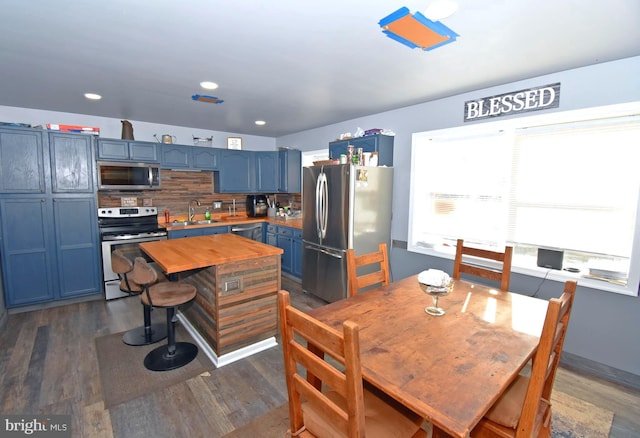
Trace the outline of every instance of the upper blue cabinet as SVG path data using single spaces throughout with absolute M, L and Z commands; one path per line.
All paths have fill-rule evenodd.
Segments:
M 279 165 L 279 170 L 278 193 L 301 193 L 301 188 L 302 169 L 301 162 L 301 151 L 292 149 L 281 149 L 278 151 Z
M 58 133 L 49 133 L 49 142 L 51 163 L 52 193 L 94 193 L 94 173 L 93 144 L 91 136 L 85 135 Z
M 97 158 L 100 160 L 127 161 L 146 162 L 158 162 L 157 143 L 149 142 L 141 142 L 125 140 L 109 139 L 97 139 Z
M 0 193 L 44 193 L 46 189 L 45 182 L 45 161 L 43 143 L 44 131 L 32 129 L 0 128 Z
M 160 164 L 162 168 L 179 170 L 183 169 L 206 170 L 217 170 L 219 167 L 220 155 L 221 149 L 196 146 L 192 146 L 171 144 L 160 144 L 161 152 Z
M 218 193 L 233 193 L 252 192 L 256 190 L 255 178 L 255 152 L 242 150 L 224 149 L 221 152 L 221 165 L 219 171 L 214 174 L 214 191 Z
M 355 149 L 362 148 L 364 152 L 378 152 L 378 166 L 393 166 L 393 149 L 394 137 L 380 134 L 376 134 L 366 136 L 337 141 L 329 143 L 329 159 L 339 159 L 341 154 L 347 154 L 347 145 L 353 145 Z
M 214 190 L 218 193 L 299 193 L 301 189 L 301 154 L 300 150 L 284 149 L 271 152 L 263 151 L 226 150 L 221 150 L 219 171 L 214 174 Z

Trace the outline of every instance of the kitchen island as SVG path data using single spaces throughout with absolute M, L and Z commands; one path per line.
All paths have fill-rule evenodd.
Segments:
M 232 234 L 220 234 L 140 243 L 140 248 L 156 262 L 161 269 L 173 279 L 178 279 L 194 285 L 197 290 L 197 297 L 191 304 L 183 306 L 179 318 L 217 367 L 221 366 L 276 345 L 275 338 L 277 331 L 277 293 L 281 286 L 281 249 Z

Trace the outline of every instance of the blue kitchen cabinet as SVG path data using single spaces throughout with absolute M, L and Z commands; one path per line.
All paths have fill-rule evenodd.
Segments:
M 54 300 L 55 296 L 55 288 L 51 286 L 57 283 L 54 266 L 54 254 L 52 250 L 52 241 L 51 200 L 44 197 L 32 197 L 28 198 L 8 198 L 0 199 L 1 232 L 2 262 L 4 289 L 7 308 Z
M 264 239 L 265 243 L 269 244 L 269 245 L 277 247 L 277 225 L 268 224 L 265 229 L 265 235 Z
M 301 193 L 302 169 L 302 165 L 301 150 L 287 149 L 282 148 L 278 151 L 279 165 L 279 178 L 277 191 L 281 193 Z
M 184 228 L 186 229 L 170 230 L 168 232 L 168 238 L 171 239 L 182 238 L 187 237 L 202 236 L 202 228 L 194 228 L 188 229 Z
M 292 252 L 292 274 L 300 279 L 302 276 L 302 231 L 298 229 L 293 229 Z
M 101 160 L 126 161 L 145 162 L 158 162 L 158 158 L 157 143 L 149 142 L 139 142 L 126 140 L 110 139 L 97 139 L 97 158 Z
M 293 229 L 289 227 L 278 226 L 277 247 L 281 248 L 283 251 L 281 262 L 281 270 L 286 273 L 292 273 L 293 265 L 292 257 L 293 247 Z
M 192 168 L 196 169 L 205 170 L 218 170 L 220 162 L 221 149 L 206 147 L 194 146 L 190 149 L 192 150 Z
M 217 193 L 236 193 L 251 192 L 255 191 L 255 152 L 240 150 L 233 150 L 223 149 L 221 152 L 221 163 L 220 170 L 214 173 L 214 191 Z
M 278 192 L 279 159 L 277 152 L 255 152 L 256 172 L 256 191 L 266 193 Z
M 229 232 L 229 226 L 210 226 L 212 227 L 189 228 L 173 230 L 168 230 L 168 238 L 171 239 L 199 236 L 203 236 L 217 234 L 224 234 Z
M 98 236 L 97 229 L 97 209 L 95 197 L 54 197 L 53 202 L 55 233 L 56 262 L 59 282 L 57 297 L 66 298 L 98 293 L 101 291 L 101 268 Z
M 189 169 L 191 166 L 191 146 L 186 146 L 170 144 L 159 144 L 160 152 L 160 163 L 162 168 L 177 169 Z
M 353 145 L 355 150 L 362 148 L 364 152 L 378 152 L 378 166 L 393 166 L 393 149 L 394 137 L 380 134 L 372 135 L 337 141 L 329 143 L 329 159 L 339 159 L 341 154 L 347 154 L 347 145 Z
M 229 226 L 216 226 L 212 227 L 208 227 L 202 228 L 202 235 L 205 235 L 223 234 L 229 233 Z
M 194 146 L 167 144 L 161 144 L 161 155 L 160 162 L 162 168 L 179 170 L 184 169 L 193 170 L 218 170 L 220 159 L 220 149 Z
M 37 129 L 0 129 L 0 148 L 2 167 L 2 184 L 7 174 L 7 162 L 19 157 L 12 165 L 16 171 L 29 176 L 24 185 L 17 174 L 0 195 L 0 249 L 2 253 L 2 277 L 7 308 L 59 300 L 82 295 L 97 294 L 101 292 L 100 249 L 97 224 L 95 186 L 95 161 L 93 155 L 94 138 L 89 135 L 38 130 Z M 13 150 L 18 145 L 22 150 Z
M 93 137 L 85 134 L 68 134 L 55 132 L 49 134 L 49 147 L 51 163 L 52 193 L 83 193 L 90 194 L 94 193 L 94 173 L 95 162 L 93 155 Z
M 283 250 L 281 257 L 281 268 L 282 272 L 300 278 L 302 274 L 302 234 L 300 229 L 281 225 L 267 224 L 265 232 L 265 242 L 270 245 L 275 246 Z
M 44 138 L 44 131 L 30 128 L 10 128 L 0 128 L 0 193 L 14 193 L 18 194 L 37 193 L 44 193 L 46 189 L 45 178 L 45 157 L 45 150 L 43 146 Z

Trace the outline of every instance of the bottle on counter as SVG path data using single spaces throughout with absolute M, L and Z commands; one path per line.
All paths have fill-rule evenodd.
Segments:
M 169 223 L 170 221 L 170 211 L 167 209 L 165 209 L 164 213 L 165 219 L 165 223 Z
M 209 209 L 207 208 L 205 212 L 205 220 L 209 220 L 211 219 L 211 215 Z

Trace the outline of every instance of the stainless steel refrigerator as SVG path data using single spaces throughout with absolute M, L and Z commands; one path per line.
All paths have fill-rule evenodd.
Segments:
M 356 254 L 367 253 L 377 250 L 379 243 L 390 243 L 393 167 L 369 167 L 346 165 L 311 166 L 303 168 L 303 254 L 302 287 L 305 292 L 312 294 L 328 302 L 336 301 L 347 297 L 346 249 L 353 248 Z

